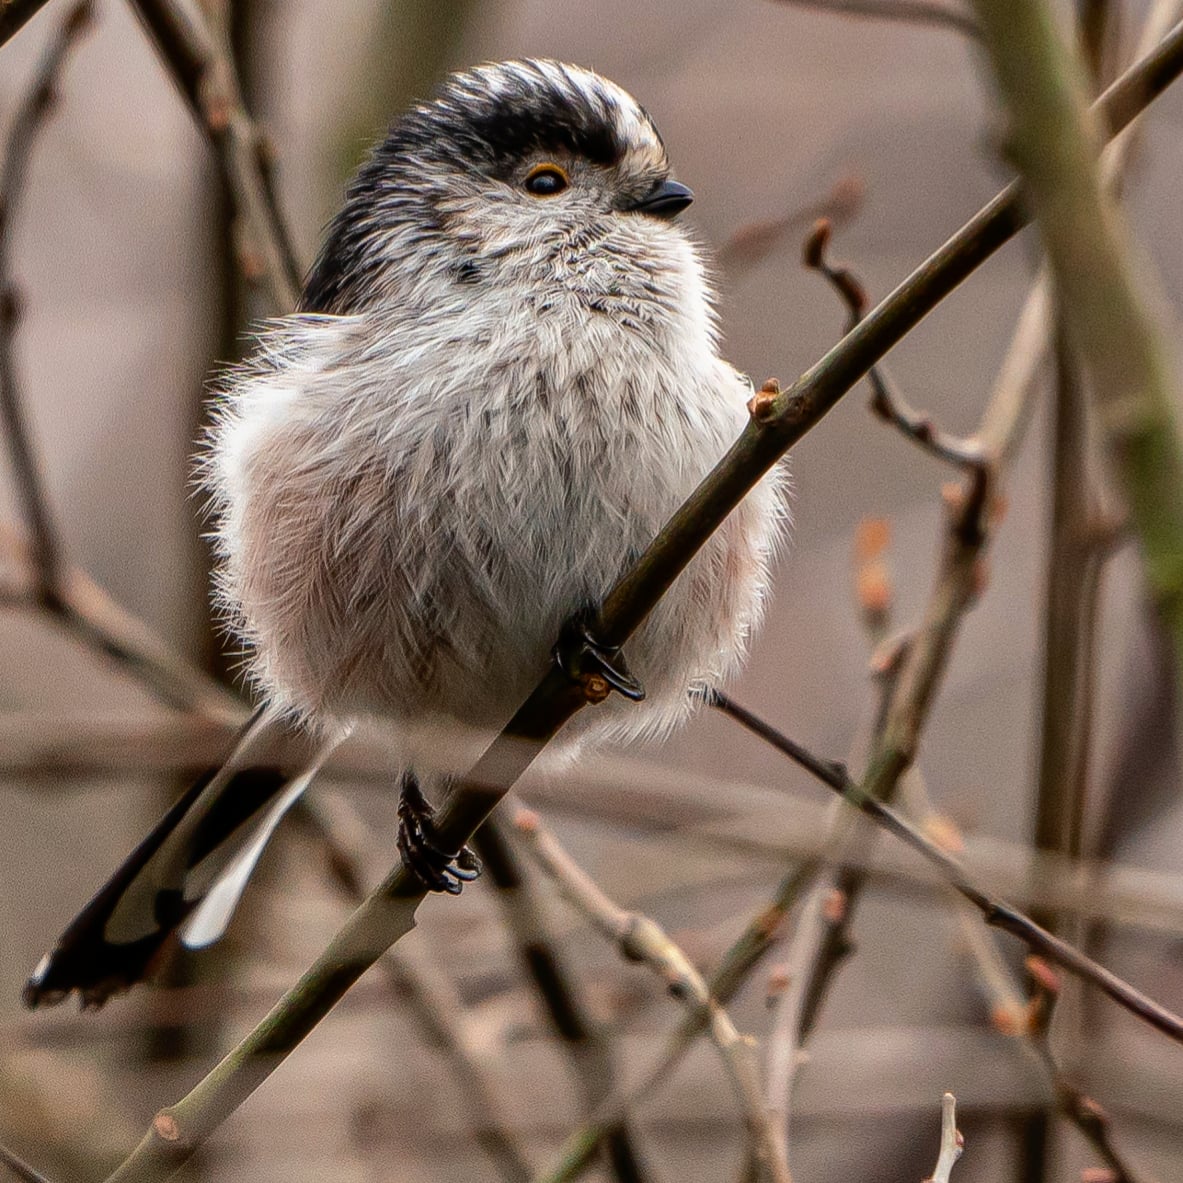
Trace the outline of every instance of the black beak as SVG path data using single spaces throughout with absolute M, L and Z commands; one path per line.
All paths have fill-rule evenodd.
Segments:
M 629 209 L 664 219 L 671 219 L 693 202 L 693 192 L 686 186 L 671 179 L 662 182 L 644 198 L 631 205 Z

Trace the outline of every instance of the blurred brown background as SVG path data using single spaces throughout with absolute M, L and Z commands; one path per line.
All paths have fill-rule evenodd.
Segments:
M 849 19 L 762 0 L 406 2 L 255 0 L 234 5 L 251 101 L 278 147 L 280 195 L 307 261 L 352 162 L 395 111 L 443 70 L 485 59 L 534 55 L 578 61 L 616 79 L 650 109 L 696 202 L 690 216 L 702 239 L 719 246 L 741 227 L 810 205 L 851 175 L 866 188 L 863 209 L 836 233 L 834 250 L 881 297 L 995 192 L 1002 180 L 984 70 L 971 45 L 951 31 Z M 235 350 L 240 319 L 260 310 L 239 290 L 225 244 L 226 206 L 211 154 L 126 6 L 107 0 L 65 77 L 61 108 L 39 148 L 13 242 L 13 267 L 25 301 L 17 358 L 45 478 L 70 559 L 197 663 L 216 664 L 206 608 L 204 553 L 188 467 L 208 373 Z M 0 726 L 15 757 L 0 751 L 0 1139 L 68 1179 L 79 1164 L 49 1147 L 70 1142 L 95 1178 L 268 1007 L 323 945 L 345 913 L 306 845 L 289 835 L 278 843 L 229 942 L 186 973 L 199 984 L 177 999 L 143 990 L 95 1015 L 21 1012 L 18 989 L 42 950 L 183 783 L 174 775 L 58 776 L 29 771 L 22 740 L 98 724 L 113 733 L 168 713 L 126 678 L 29 611 L 0 614 Z M 940 1092 L 956 1092 L 968 1148 L 954 1178 L 1071 1180 L 1096 1159 L 1071 1127 L 1057 1124 L 1045 1172 L 1033 1175 L 1030 1114 L 1046 1103 L 1046 1085 L 1019 1043 L 993 1030 L 952 913 L 940 893 L 906 887 L 907 876 L 877 880 L 855 923 L 856 952 L 840 972 L 799 1082 L 793 1140 L 796 1179 L 922 1179 L 935 1161 Z M 826 798 L 806 777 L 723 719 L 704 715 L 666 746 L 605 759 L 531 798 L 612 896 L 655 916 L 705 965 L 718 956 L 781 874 L 776 856 L 680 833 L 691 821 L 798 849 L 817 841 Z M 794 544 L 780 563 L 776 599 L 736 696 L 821 752 L 845 755 L 871 702 L 866 645 L 853 595 L 852 537 L 864 516 L 889 517 L 899 623 L 919 612 L 933 577 L 944 468 L 872 418 L 858 389 L 794 451 Z M 239 1181 L 495 1179 L 473 1142 L 446 1063 L 370 977 L 222 1130 L 186 1175 Z M 938 806 L 967 831 L 967 859 L 1018 892 L 1031 833 L 1048 495 L 1048 435 L 1042 401 L 1009 484 L 1009 510 L 991 554 L 989 590 L 966 621 L 920 760 Z M 1153 711 L 1158 647 L 1143 618 L 1136 554 L 1127 546 L 1111 561 L 1104 586 L 1087 825 L 1092 849 L 1147 875 L 1125 879 L 1157 905 L 1147 925 L 1127 925 L 1097 946 L 1103 960 L 1176 1009 L 1183 1006 L 1183 886 L 1177 762 Z M 487 884 L 428 903 L 413 942 L 451 976 L 540 1166 L 579 1117 L 579 1092 L 517 969 Z M 1072 991 L 1058 1038 L 1072 1077 L 1111 1111 L 1129 1158 L 1162 1180 L 1183 1177 L 1183 1053 L 1110 1006 Z M 1003 251 L 892 354 L 889 365 L 910 399 L 955 432 L 975 426 L 1034 269 L 1029 234 Z M 802 224 L 755 264 L 720 272 L 727 355 L 756 378 L 793 379 L 837 338 L 845 315 L 824 283 L 798 263 Z M 717 1057 L 704 1045 L 640 1117 L 662 1179 L 734 1179 L 742 1133 Z M 1176 307 L 1183 296 L 1183 90 L 1155 104 L 1128 189 L 1139 239 Z M 554 909 L 565 948 L 618 1035 L 625 1065 L 646 1063 L 677 1013 L 645 971 L 626 967 L 566 910 Z M 52 4 L 1 52 L 0 121 L 16 106 L 59 11 Z M 375 877 L 393 853 L 393 795 L 376 784 L 338 789 L 372 820 Z M 762 970 L 732 1009 L 741 1030 L 766 1035 Z M 918 864 L 884 840 L 882 862 L 910 875 Z M 0 516 L 15 515 L 8 471 L 0 466 Z M 1129 47 L 1143 5 L 1122 5 Z

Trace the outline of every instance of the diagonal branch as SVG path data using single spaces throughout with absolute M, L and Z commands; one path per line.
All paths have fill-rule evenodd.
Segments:
M 24 1183 L 49 1183 L 46 1177 L 10 1150 L 0 1144 L 0 1163 L 10 1172 L 12 1176 Z
M 974 38 L 980 37 L 980 32 L 972 16 L 938 0 L 779 0 L 784 4 L 807 9 L 814 9 L 846 16 L 908 23 L 946 29 Z
M 593 1015 L 581 988 L 555 944 L 536 879 L 518 849 L 517 836 L 524 832 L 527 810 L 511 799 L 479 829 L 472 843 L 484 866 L 485 874 L 497 889 L 496 894 L 525 974 L 530 978 L 568 1057 L 585 1099 L 588 1112 L 592 1112 L 619 1087 L 615 1048 L 608 1033 Z M 624 1116 L 605 1130 L 601 1142 L 602 1154 L 618 1183 L 637 1183 L 646 1178 L 645 1159 L 635 1125 Z M 508 806 L 514 823 L 512 828 L 502 815 Z
M 818 757 L 721 693 L 716 692 L 717 707 L 808 771 L 884 829 L 897 836 L 933 864 L 956 891 L 980 911 L 988 924 L 1014 934 L 1036 953 L 1102 991 L 1122 1007 L 1178 1042 L 1183 1042 L 1183 1019 L 1153 1000 L 1064 941 L 1048 932 L 1012 905 L 994 897 L 975 883 L 961 863 L 888 805 L 874 797 L 852 779 L 843 764 Z
M 301 272 L 289 235 L 274 198 L 269 144 L 245 108 L 240 84 L 224 27 L 213 21 L 204 9 L 184 5 L 175 0 L 131 0 L 132 5 L 151 37 L 202 130 L 216 150 L 232 197 L 235 216 L 235 247 L 243 277 L 266 293 L 275 314 L 294 310 L 301 286 Z
M 0 0 L 0 47 L 21 29 L 45 4 L 48 0 Z

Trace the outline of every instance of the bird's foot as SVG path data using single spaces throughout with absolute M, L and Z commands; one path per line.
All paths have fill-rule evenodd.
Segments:
M 433 822 L 434 810 L 424 796 L 417 780 L 412 774 L 403 780 L 398 808 L 399 821 L 397 847 L 404 864 L 429 891 L 459 895 L 465 883 L 478 879 L 481 872 L 481 862 L 467 845 L 457 852 L 446 851 L 439 846 Z
M 633 701 L 645 699 L 645 689 L 629 669 L 621 648 L 603 643 L 597 635 L 598 613 L 593 609 L 584 609 L 576 614 L 564 625 L 552 656 L 560 669 L 581 688 L 588 702 L 600 703 L 614 690 Z

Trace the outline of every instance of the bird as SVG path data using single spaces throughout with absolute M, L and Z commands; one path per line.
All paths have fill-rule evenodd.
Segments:
M 150 975 L 175 932 L 195 948 L 220 937 L 267 838 L 337 744 L 356 726 L 376 722 L 398 738 L 399 853 L 428 890 L 455 894 L 480 871 L 471 851 L 440 851 L 431 839 L 431 802 L 490 742 L 567 644 L 582 647 L 618 694 L 574 717 L 550 745 L 562 762 L 593 746 L 667 734 L 693 713 L 696 685 L 721 683 L 738 671 L 768 599 L 772 565 L 788 524 L 788 480 L 782 465 L 758 483 L 697 554 L 620 653 L 597 642 L 597 605 L 740 434 L 753 384 L 721 356 L 715 296 L 705 251 L 677 218 L 694 196 L 673 174 L 665 144 L 648 112 L 623 88 L 586 68 L 541 58 L 483 64 L 448 76 L 432 96 L 399 116 L 354 176 L 306 279 L 297 309 L 262 326 L 252 355 L 218 379 L 213 422 L 198 459 L 199 482 L 210 498 L 218 609 L 244 651 L 245 677 L 260 705 L 225 764 L 190 788 L 61 937 L 24 987 L 27 1006 L 56 1002 L 75 991 L 90 1008 Z M 258 755 L 282 733 L 300 735 L 307 756 L 294 779 Z

